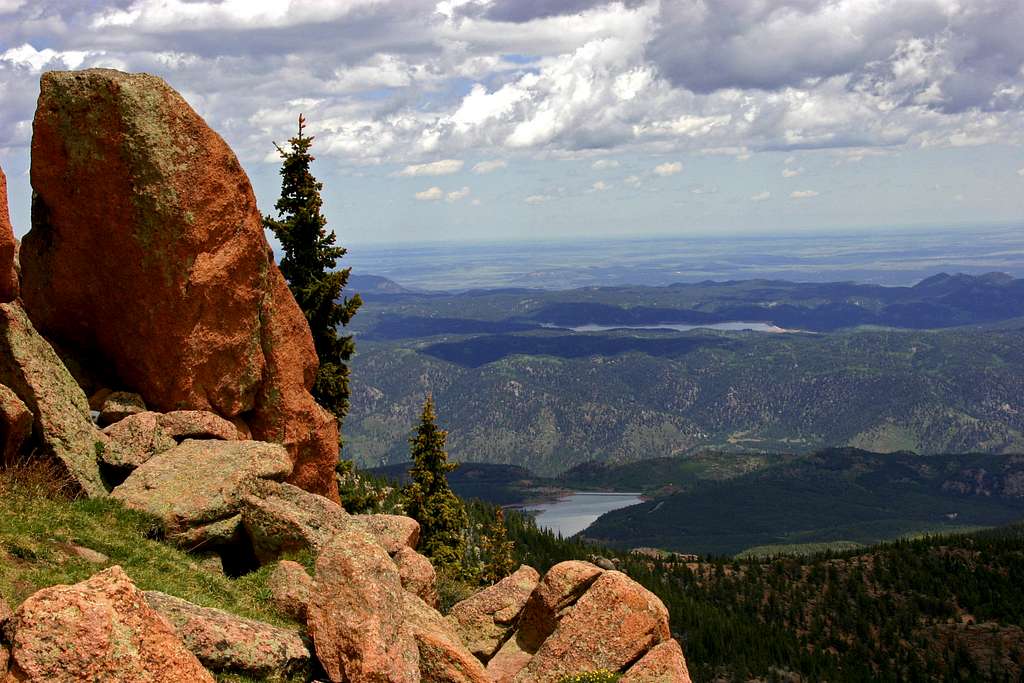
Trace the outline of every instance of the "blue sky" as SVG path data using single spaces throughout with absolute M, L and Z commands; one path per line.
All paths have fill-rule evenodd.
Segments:
M 815 231 L 873 228 L 1022 221 L 1024 210 L 1024 4 L 1014 0 L 638 0 L 611 3 L 594 0 L 306 0 L 114 0 L 102 2 L 0 0 L 0 162 L 8 174 L 15 231 L 25 233 L 29 223 L 28 147 L 39 74 L 45 70 L 102 66 L 159 74 L 180 92 L 235 149 L 254 182 L 263 211 L 271 210 L 279 185 L 272 141 L 287 139 L 303 111 L 317 140 L 316 172 L 325 184 L 325 211 L 344 245 L 432 240 L 505 240 L 624 235 Z

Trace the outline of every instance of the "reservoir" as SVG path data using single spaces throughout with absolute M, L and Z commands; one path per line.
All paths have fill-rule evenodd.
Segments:
M 565 537 L 571 536 L 583 530 L 604 513 L 643 502 L 639 493 L 616 493 L 572 493 L 554 502 L 531 505 L 526 509 L 536 512 L 536 521 L 538 526 L 548 529 Z
M 724 322 L 720 323 L 698 324 L 684 324 L 662 323 L 650 325 L 607 325 L 591 324 L 564 327 L 544 322 L 541 327 L 557 329 L 566 329 L 576 332 L 599 332 L 615 330 L 666 330 L 683 332 L 699 329 L 704 329 L 726 331 L 751 331 L 771 333 L 782 333 L 793 332 L 797 330 L 789 330 L 764 322 Z

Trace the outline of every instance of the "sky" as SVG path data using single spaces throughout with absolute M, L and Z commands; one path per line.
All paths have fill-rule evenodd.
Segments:
M 157 74 L 178 90 L 238 154 L 268 214 L 280 189 L 275 145 L 293 135 L 301 112 L 316 139 L 314 172 L 324 183 L 325 213 L 342 244 L 405 244 L 426 241 L 513 241 L 625 236 L 892 230 L 896 226 L 971 226 L 1024 222 L 1024 1 L 1010 0 L 324 0 L 0 0 L 0 163 L 8 174 L 12 216 L 18 235 L 29 229 L 29 143 L 39 78 L 44 70 L 106 67 Z

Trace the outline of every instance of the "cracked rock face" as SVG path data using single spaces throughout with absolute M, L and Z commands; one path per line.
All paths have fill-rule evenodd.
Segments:
M 33 129 L 31 179 L 34 192 L 32 228 L 23 241 L 21 255 L 24 306 L 38 329 L 78 355 L 109 368 L 124 385 L 139 393 L 147 406 L 159 411 L 206 410 L 231 420 L 242 415 L 256 439 L 284 444 L 294 464 L 291 483 L 336 500 L 333 469 L 338 455 L 336 420 L 314 402 L 310 392 L 318 363 L 307 323 L 273 260 L 250 183 L 232 150 L 164 80 L 148 75 L 98 70 L 44 73 Z

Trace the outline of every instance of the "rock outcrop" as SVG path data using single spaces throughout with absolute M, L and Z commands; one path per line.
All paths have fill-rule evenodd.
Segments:
M 365 530 L 373 536 L 389 555 L 394 555 L 403 547 L 417 549 L 420 533 L 420 526 L 417 521 L 409 517 L 398 515 L 376 514 L 368 515 L 354 515 L 352 519 L 362 526 Z
M 176 683 L 187 681 L 197 683 L 213 683 L 213 678 L 184 646 L 168 622 L 147 604 L 144 596 L 118 566 L 114 566 L 81 583 L 70 586 L 58 585 L 39 591 L 24 602 L 9 621 L 7 631 L 13 631 L 10 670 L 5 680 L 23 683 L 77 683 L 81 681 Z
M 17 244 L 9 217 L 6 178 L 2 168 L 0 168 L 0 303 L 5 303 L 13 301 L 18 298 L 19 290 L 18 277 L 15 266 L 15 260 L 17 252 Z
M 336 535 L 316 560 L 315 590 L 309 604 L 307 625 L 320 663 L 332 682 L 366 683 L 370 682 L 419 683 L 418 650 L 413 635 L 403 628 L 406 617 L 403 601 L 405 595 L 397 568 L 382 547 L 369 534 L 352 525 Z
M 502 644 L 511 634 L 524 607 L 537 586 L 540 578 L 536 569 L 523 565 L 515 572 L 493 585 L 456 604 L 449 613 L 447 618 L 471 652 L 485 662 L 495 655 Z
M 228 419 L 243 416 L 255 439 L 284 444 L 293 460 L 291 483 L 336 500 L 334 471 L 339 449 L 335 419 L 316 404 L 309 392 L 318 365 L 308 325 L 272 258 L 252 189 L 235 155 L 175 91 L 157 77 L 99 69 L 44 73 L 34 124 L 31 173 L 34 196 L 31 229 L 22 242 L 23 301 L 38 329 L 97 366 L 109 367 L 121 384 L 141 393 L 147 405 L 163 412 L 182 409 L 208 410 Z
M 417 597 L 406 592 L 403 598 L 403 611 L 405 618 L 402 627 L 403 634 L 410 634 L 416 643 L 420 680 L 449 683 L 488 683 L 487 675 L 483 666 L 469 651 L 461 641 L 457 633 L 440 614 Z
M 151 458 L 131 473 L 123 483 L 114 489 L 111 495 L 129 507 L 153 514 L 161 519 L 171 537 L 197 527 L 228 521 L 237 527 L 242 500 L 258 479 L 283 479 L 291 472 L 291 460 L 281 445 L 252 441 L 185 440 L 182 444 Z
M 126 476 L 156 455 L 174 448 L 178 444 L 159 424 L 160 414 L 148 411 L 132 415 L 106 427 L 103 431 L 118 448 L 106 449 L 99 456 L 100 462 Z
M 409 547 L 402 547 L 392 558 L 399 572 L 401 583 L 406 591 L 417 596 L 434 609 L 438 608 L 439 598 L 437 590 L 436 572 L 429 559 Z
M 147 411 L 144 400 L 140 395 L 130 392 L 111 392 L 104 401 L 100 409 L 99 424 L 104 425 L 110 425 L 130 416 Z
M 308 670 L 311 663 L 311 653 L 297 633 L 249 619 L 242 618 L 219 609 L 202 607 L 157 591 L 147 591 L 144 596 L 148 605 L 167 619 L 184 645 L 210 671 L 241 674 L 260 679 L 274 678 L 279 679 Z
M 52 458 L 61 465 L 71 483 L 84 495 L 96 497 L 106 495 L 96 458 L 105 447 L 107 439 L 92 423 L 86 397 L 50 345 L 36 330 L 21 307 L 16 302 L 0 304 L 0 382 L 13 390 L 34 416 L 34 438 L 43 454 Z
M 554 683 L 566 676 L 582 672 L 600 670 L 620 671 L 647 654 L 653 647 L 670 639 L 667 610 L 658 598 L 621 572 L 605 571 L 560 620 L 556 629 L 542 644 L 530 661 L 513 680 L 519 683 Z
M 26 441 L 30 438 L 32 433 L 33 417 L 31 412 L 20 398 L 7 386 L 0 384 L 0 467 L 11 465 L 16 461 Z
M 281 560 L 274 567 L 267 579 L 267 585 L 271 595 L 271 601 L 280 612 L 304 623 L 307 618 L 308 605 L 315 589 L 313 581 L 303 566 L 296 562 L 289 560 Z
M 681 647 L 676 640 L 669 640 L 654 647 L 629 669 L 624 676 L 620 679 L 620 683 L 691 683 L 689 672 Z
M 323 497 L 308 492 L 286 483 L 262 480 L 253 482 L 242 498 L 240 507 L 242 523 L 252 543 L 255 555 L 264 564 L 279 558 L 283 553 L 307 551 L 319 553 L 335 535 L 347 526 L 351 517 L 341 506 Z
M 521 647 L 531 652 L 535 652 L 547 637 L 554 632 L 561 617 L 605 571 L 592 563 L 581 561 L 566 561 L 554 565 L 545 575 L 529 599 L 524 609 L 518 628 L 517 639 Z
M 238 440 L 237 430 L 232 423 L 210 412 L 189 410 L 164 413 L 146 411 L 130 414 L 121 418 L 103 430 L 117 448 L 109 449 L 99 458 L 103 464 L 120 472 L 125 476 L 154 456 L 175 447 L 179 442 L 188 439 Z

